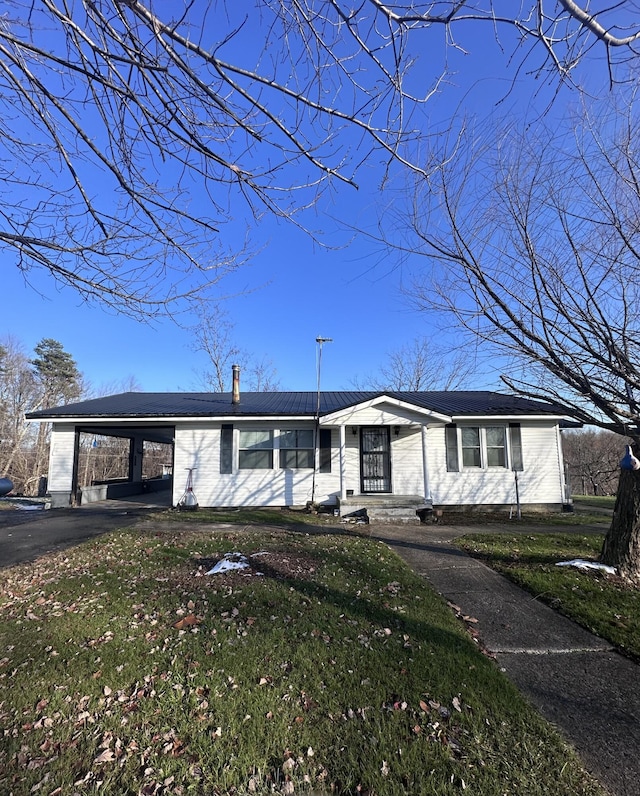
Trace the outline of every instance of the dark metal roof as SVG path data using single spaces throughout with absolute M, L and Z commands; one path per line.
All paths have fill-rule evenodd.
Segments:
M 230 393 L 155 393 L 129 392 L 33 412 L 26 415 L 30 419 L 55 419 L 88 417 L 110 419 L 126 418 L 201 417 L 286 416 L 314 417 L 317 404 L 317 392 L 243 392 L 239 404 L 233 406 Z M 394 391 L 327 391 L 320 394 L 320 415 L 326 415 L 373 399 L 383 395 L 441 414 L 455 417 L 476 416 L 550 415 L 565 417 L 571 413 L 560 405 L 489 391 L 398 392 Z

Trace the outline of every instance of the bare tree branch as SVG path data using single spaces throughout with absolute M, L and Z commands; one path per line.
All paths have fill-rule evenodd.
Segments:
M 467 353 L 451 351 L 430 338 L 421 337 L 388 352 L 376 375 L 357 379 L 354 384 L 358 389 L 382 391 L 386 390 L 401 391 L 437 391 L 463 389 L 474 369 L 474 360 Z
M 424 33 L 457 49 L 454 31 L 486 31 L 489 38 L 511 30 L 508 47 L 539 76 L 566 81 L 593 45 L 603 47 L 614 80 L 624 80 L 639 34 L 633 15 L 617 7 L 537 0 L 514 4 L 506 0 L 484 0 L 387 3 L 367 0 L 355 6 L 342 0 L 260 0 L 254 4 L 217 2 L 214 13 L 206 0 L 159 5 L 137 0 L 8 0 L 0 17 L 0 244 L 25 274 L 41 268 L 85 297 L 141 317 L 163 312 L 214 283 L 239 266 L 236 244 L 222 236 L 232 220 L 271 214 L 297 222 L 300 210 L 311 206 L 326 187 L 338 182 L 357 187 L 360 170 L 376 152 L 383 169 L 395 164 L 427 177 L 422 142 L 431 130 L 422 109 L 441 85 L 447 64 L 424 63 Z
M 592 13 L 581 7 L 572 0 L 558 0 L 568 14 L 587 30 L 609 46 L 620 47 L 628 46 L 634 43 L 640 39 L 640 30 L 625 36 L 617 36 L 600 24 L 596 16 Z
M 556 142 L 548 129 L 497 135 L 498 146 L 471 147 L 433 175 L 416 196 L 412 224 L 419 241 L 418 250 L 435 265 L 421 276 L 418 299 L 422 306 L 448 311 L 468 333 L 510 356 L 515 365 L 503 378 L 510 387 L 529 396 L 569 403 L 582 420 L 640 437 L 640 229 L 637 218 L 640 161 L 637 145 L 640 123 L 633 101 L 622 116 L 616 106 L 596 119 L 586 115 L 576 120 L 572 137 Z
M 198 374 L 198 380 L 201 386 L 208 391 L 219 392 L 232 391 L 232 365 L 237 363 L 241 368 L 243 389 L 260 392 L 278 391 L 280 386 L 276 370 L 271 360 L 265 357 L 258 359 L 235 343 L 234 338 L 235 325 L 228 312 L 218 304 L 209 305 L 205 302 L 199 302 L 197 307 L 198 323 L 192 328 L 193 338 L 193 351 L 205 353 L 208 365 Z

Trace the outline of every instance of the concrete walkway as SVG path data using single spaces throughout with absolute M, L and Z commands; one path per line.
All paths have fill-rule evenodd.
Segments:
M 495 655 L 499 666 L 542 715 L 554 724 L 577 750 L 587 769 L 615 796 L 636 796 L 640 791 L 640 667 L 611 650 L 608 644 L 557 613 L 481 563 L 451 545 L 452 539 L 473 531 L 491 532 L 497 529 L 514 533 L 513 524 L 505 528 L 434 526 L 372 526 L 371 536 L 385 542 L 449 601 L 460 607 L 462 613 L 478 619 L 476 628 L 485 647 Z

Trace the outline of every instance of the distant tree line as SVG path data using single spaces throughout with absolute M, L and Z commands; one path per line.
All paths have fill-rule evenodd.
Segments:
M 45 493 L 48 468 L 51 424 L 28 422 L 25 416 L 27 412 L 70 403 L 89 396 L 92 391 L 80 372 L 74 359 L 57 340 L 45 337 L 35 347 L 30 357 L 21 342 L 11 336 L 0 340 L 0 477 L 9 477 L 14 485 L 14 493 L 31 496 Z M 129 469 L 129 439 L 81 434 L 78 473 L 80 487 L 102 481 L 127 478 Z M 164 465 L 171 464 L 171 454 L 166 445 L 145 443 L 143 462 L 143 478 L 162 474 Z
M 31 358 L 26 352 L 23 345 L 14 338 L 8 337 L 0 341 L 0 473 L 13 481 L 15 492 L 31 495 L 38 493 L 41 477 L 46 476 L 48 465 L 50 429 L 47 424 L 33 424 L 25 419 L 25 412 L 47 408 L 76 400 L 80 397 L 83 389 L 81 375 L 73 358 L 58 341 L 45 337 L 35 347 Z
M 616 433 L 600 429 L 586 428 L 578 431 L 565 432 L 563 439 L 563 452 L 571 489 L 573 494 L 600 496 L 611 496 L 616 494 L 620 472 L 620 463 L 626 444 L 630 444 L 630 440 Z

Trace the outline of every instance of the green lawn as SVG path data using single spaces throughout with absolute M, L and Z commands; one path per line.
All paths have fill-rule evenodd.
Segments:
M 439 521 L 441 525 L 480 526 L 489 526 L 496 524 L 512 523 L 516 525 L 526 525 L 526 527 L 591 526 L 595 524 L 604 526 L 610 522 L 609 518 L 600 513 L 554 512 L 523 512 L 521 520 L 514 518 L 510 519 L 508 513 L 499 513 L 495 512 L 485 513 L 472 511 L 466 512 L 446 511 Z
M 457 539 L 457 544 L 472 555 L 481 558 L 490 566 L 505 575 L 540 599 L 610 642 L 627 655 L 640 662 L 640 591 L 619 578 L 596 571 L 582 571 L 575 568 L 555 566 L 558 562 L 576 559 L 598 561 L 603 535 L 558 534 L 511 535 L 507 534 L 474 534 Z
M 166 520 L 188 524 L 197 524 L 210 523 L 221 524 L 226 523 L 241 526 L 247 525 L 272 526 L 297 529 L 309 525 L 315 528 L 319 525 L 329 527 L 342 525 L 340 518 L 334 517 L 332 509 L 321 513 L 314 513 L 303 510 L 296 510 L 288 508 L 201 508 L 196 511 L 173 509 L 162 511 L 155 515 L 158 520 Z
M 616 497 L 614 496 L 598 496 L 572 495 L 572 500 L 595 507 L 610 509 L 614 509 Z
M 0 758 L 0 792 L 10 794 L 243 794 L 290 793 L 395 795 L 402 794 L 562 795 L 605 794 L 584 772 L 556 733 L 525 703 L 489 658 L 485 657 L 439 597 L 383 544 L 347 533 L 309 533 L 251 528 L 228 533 L 191 531 L 183 524 L 179 533 L 124 530 L 37 562 L 0 571 L 0 719 L 4 732 Z M 204 574 L 225 554 L 236 551 L 247 556 L 251 568 L 215 575 Z

